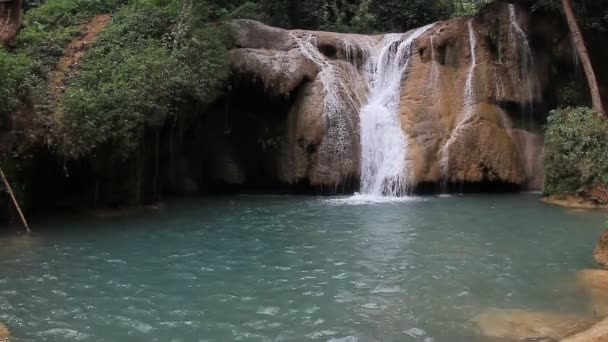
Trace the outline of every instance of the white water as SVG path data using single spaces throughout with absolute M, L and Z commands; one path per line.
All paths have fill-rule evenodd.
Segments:
M 389 34 L 384 37 L 380 53 L 371 56 L 368 62 L 368 68 L 370 87 L 370 95 L 368 104 L 363 107 L 360 114 L 361 148 L 361 193 L 365 195 L 394 197 L 407 193 L 413 182 L 409 175 L 411 166 L 407 163 L 408 155 L 408 140 L 401 126 L 398 115 L 403 77 L 408 69 L 413 46 L 416 39 L 434 25 L 432 24 L 416 30 L 409 34 Z
M 435 51 L 434 37 L 433 34 L 430 38 L 431 48 L 431 68 L 428 86 L 429 89 L 438 89 L 439 85 L 439 64 L 436 60 Z
M 468 21 L 468 29 L 470 46 L 471 60 L 466 82 L 465 87 L 465 103 L 467 114 L 468 115 L 475 100 L 474 97 L 475 88 L 474 90 L 474 72 L 477 65 L 477 59 L 476 55 L 477 47 L 477 38 L 473 26 L 473 19 Z
M 324 92 L 324 116 L 327 127 L 327 135 L 328 143 L 324 145 L 324 154 L 340 160 L 344 163 L 349 162 L 352 154 L 352 143 L 351 136 L 355 123 L 351 120 L 350 116 L 344 114 L 346 108 L 350 106 L 356 106 L 357 101 L 361 102 L 361 99 L 351 97 L 351 92 L 346 90 L 347 87 L 341 78 L 337 76 L 337 72 L 334 65 L 318 50 L 315 38 L 311 35 L 302 39 L 292 34 L 292 38 L 297 42 L 299 50 L 309 59 L 318 65 L 321 70 L 318 76 L 323 86 Z

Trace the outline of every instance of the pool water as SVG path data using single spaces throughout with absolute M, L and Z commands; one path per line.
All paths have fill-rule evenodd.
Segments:
M 107 219 L 74 217 L 34 222 L 32 236 L 0 235 L 0 320 L 9 326 L 15 341 L 313 341 L 351 342 L 386 341 L 463 342 L 475 339 L 470 319 L 484 310 L 498 308 L 569 312 L 582 311 L 586 302 L 570 287 L 575 271 L 592 266 L 591 251 L 603 227 L 603 212 L 564 209 L 541 203 L 537 194 L 406 198 L 398 201 L 371 201 L 365 198 L 338 198 L 282 196 L 241 196 L 171 201 L 159 210 L 143 210 L 125 217 Z

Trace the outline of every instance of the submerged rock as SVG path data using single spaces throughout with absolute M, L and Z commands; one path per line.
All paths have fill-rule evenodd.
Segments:
M 476 316 L 472 321 L 476 328 L 478 334 L 485 339 L 492 341 L 502 342 L 529 341 L 557 341 L 568 336 L 575 334 L 589 328 L 594 324 L 594 320 L 572 315 L 564 315 L 551 313 L 537 312 L 530 312 L 522 310 L 511 310 L 493 309 Z
M 585 291 L 589 298 L 589 309 L 595 316 L 604 317 L 608 316 L 608 270 L 583 270 L 578 272 L 577 276 L 577 280 L 582 289 Z
M 4 324 L 0 322 L 0 342 L 5 342 L 9 341 L 10 335 L 8 328 Z
M 596 324 L 589 329 L 568 337 L 560 341 L 562 342 L 604 342 L 608 341 L 608 318 Z
M 600 238 L 594 250 L 594 260 L 599 264 L 605 267 L 608 267 L 608 230 L 606 230 L 600 237 Z

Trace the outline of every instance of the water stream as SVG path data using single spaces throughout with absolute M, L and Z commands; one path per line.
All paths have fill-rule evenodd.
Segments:
M 30 236 L 0 236 L 0 320 L 9 326 L 17 342 L 125 341 L 144 342 L 234 341 L 473 342 L 472 317 L 492 307 L 577 314 L 587 303 L 571 286 L 577 270 L 592 266 L 591 249 L 600 232 L 604 218 L 602 213 L 561 209 L 540 203 L 536 194 L 500 196 L 424 197 L 398 203 L 348 205 L 340 198 L 273 196 L 241 196 L 170 202 L 160 211 L 145 211 L 129 217 L 109 219 L 64 218 L 31 222 L 36 232 Z
M 299 37 L 293 34 L 292 37 L 298 45 L 300 52 L 310 60 L 319 66 L 320 71 L 318 77 L 323 86 L 324 95 L 324 117 L 326 124 L 328 142 L 322 146 L 328 150 L 322 152 L 344 162 L 348 162 L 352 153 L 352 143 L 350 137 L 352 131 L 355 124 L 348 115 L 344 115 L 345 109 L 350 106 L 356 106 L 357 101 L 361 102 L 361 99 L 353 98 L 351 92 L 343 90 L 347 87 L 337 75 L 336 68 L 332 62 L 320 52 L 317 46 L 316 37 L 311 35 L 307 37 Z
M 527 98 L 527 104 L 522 108 L 521 125 L 522 131 L 516 141 L 526 174 L 529 182 L 528 186 L 534 188 L 539 188 L 541 185 L 539 180 L 535 178 L 543 171 L 536 169 L 543 164 L 539 160 L 538 154 L 543 152 L 537 148 L 538 144 L 538 137 L 526 131 L 534 130 L 534 122 L 533 118 L 536 86 L 534 68 L 534 58 L 528 36 L 521 26 L 519 22 L 516 8 L 514 4 L 509 4 L 509 17 L 511 30 L 510 38 L 512 42 L 512 47 L 514 52 L 519 54 L 521 67 L 518 71 L 520 81 L 524 85 Z
M 474 80 L 475 74 L 475 70 L 477 66 L 477 38 L 473 24 L 473 19 L 470 19 L 467 24 L 469 37 L 470 63 L 465 84 L 463 106 L 464 115 L 457 124 L 442 149 L 441 154 L 442 180 L 444 192 L 447 191 L 447 187 L 450 180 L 450 153 L 449 149 L 459 136 L 461 127 L 469 121 L 474 112 L 475 98 L 475 85 Z M 466 151 L 465 147 L 462 151 Z
M 465 115 L 465 121 L 469 114 L 472 110 L 471 106 L 472 107 L 475 103 L 475 95 L 474 82 L 475 70 L 477 66 L 477 39 L 475 31 L 473 27 L 473 18 L 468 23 L 469 42 L 471 59 L 466 81 L 465 86 L 464 98 L 465 108 L 467 115 Z
M 432 24 L 405 34 L 389 34 L 384 37 L 381 48 L 377 49 L 377 53 L 370 58 L 369 65 L 370 94 L 368 102 L 361 110 L 360 117 L 361 145 L 362 152 L 361 167 L 361 193 L 365 195 L 394 197 L 400 195 L 406 194 L 413 181 L 409 176 L 408 153 L 408 142 L 401 125 L 398 113 L 402 83 L 407 72 L 414 43 L 417 38 L 433 26 Z
M 511 37 L 513 52 L 520 52 L 520 70 L 518 70 L 519 76 L 525 87 L 525 90 L 527 94 L 529 108 L 524 108 L 523 110 L 522 127 L 526 128 L 526 125 L 530 126 L 530 123 L 526 123 L 526 112 L 528 112 L 529 120 L 532 120 L 532 114 L 534 110 L 533 106 L 534 102 L 534 85 L 532 79 L 534 60 L 528 36 L 522 28 L 518 20 L 516 8 L 514 4 L 509 4 L 509 18 L 511 26 Z

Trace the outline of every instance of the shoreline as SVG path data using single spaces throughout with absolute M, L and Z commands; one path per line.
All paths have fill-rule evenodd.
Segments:
M 563 195 L 557 196 L 554 195 L 550 196 L 542 196 L 541 201 L 547 204 L 560 206 L 561 207 L 576 209 L 597 209 L 604 210 L 608 209 L 608 204 L 599 204 L 589 199 L 574 195 Z

